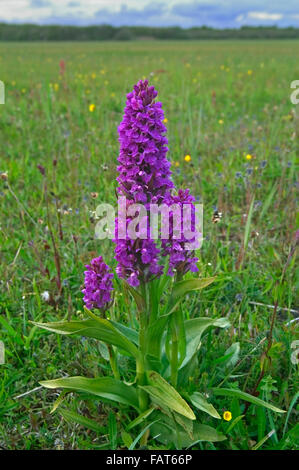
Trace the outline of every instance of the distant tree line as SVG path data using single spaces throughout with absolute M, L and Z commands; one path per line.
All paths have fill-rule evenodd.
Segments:
M 178 27 L 150 27 L 136 26 L 114 27 L 106 24 L 100 25 L 82 27 L 74 26 L 52 25 L 20 24 L 14 24 L 0 23 L 0 41 L 93 41 L 114 40 L 125 41 L 130 40 L 159 39 L 163 40 L 172 39 L 185 40 L 212 39 L 299 39 L 299 28 L 290 27 L 286 28 L 280 28 L 276 26 L 271 26 L 267 27 L 263 26 L 256 27 L 248 26 L 244 26 L 239 29 L 216 29 L 204 26 L 185 29 Z

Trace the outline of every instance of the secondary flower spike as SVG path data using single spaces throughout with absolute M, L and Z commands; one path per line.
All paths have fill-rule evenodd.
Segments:
M 164 115 L 161 102 L 155 102 L 158 93 L 153 86 L 148 86 L 148 80 L 137 82 L 132 92 L 128 94 L 123 119 L 118 129 L 120 146 L 119 163 L 118 169 L 119 175 L 117 179 L 119 184 L 118 192 L 135 202 L 146 203 L 160 203 L 167 190 L 173 188 L 173 183 L 170 178 L 170 162 L 166 159 L 168 139 L 164 136 L 167 130 L 163 123 Z
M 198 271 L 197 264 L 198 258 L 194 256 L 194 250 L 186 250 L 185 243 L 198 242 L 199 233 L 196 230 L 196 218 L 194 202 L 195 202 L 195 198 L 190 194 L 189 189 L 179 189 L 177 195 L 168 194 L 164 201 L 168 206 L 179 207 L 179 215 L 174 211 L 170 211 L 170 234 L 169 239 L 162 240 L 163 255 L 165 256 L 169 255 L 169 265 L 168 274 L 173 276 L 175 271 L 177 272 L 179 276 L 183 275 L 189 271 L 194 272 Z M 191 239 L 187 238 L 184 234 L 184 225 L 186 221 L 184 221 L 184 205 L 190 206 L 190 214 L 191 218 L 190 223 L 190 234 L 195 235 Z M 175 218 L 178 218 L 180 231 L 180 237 L 176 239 L 174 231 L 176 224 Z
M 111 294 L 113 289 L 112 278 L 113 280 L 113 273 L 110 272 L 110 268 L 103 261 L 102 256 L 95 258 L 91 261 L 90 265 L 86 265 L 87 270 L 84 272 L 85 276 L 85 288 L 81 291 L 84 295 L 83 299 L 88 309 L 92 309 L 96 308 L 102 310 L 106 310 L 111 302 L 112 298 Z

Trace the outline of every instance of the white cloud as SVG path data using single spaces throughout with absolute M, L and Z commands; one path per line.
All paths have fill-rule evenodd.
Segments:
M 283 14 L 279 13 L 258 12 L 257 12 L 249 12 L 247 15 L 248 18 L 258 20 L 273 21 L 277 21 L 282 19 L 283 18 Z
M 8 22 L 19 21 L 39 21 L 43 22 L 47 17 L 64 17 L 73 15 L 80 10 L 80 12 L 84 11 L 84 15 L 87 19 L 91 19 L 96 12 L 101 9 L 106 9 L 112 13 L 116 13 L 120 11 L 123 5 L 129 8 L 133 8 L 141 11 L 147 5 L 151 3 L 150 0 L 79 0 L 72 2 L 72 0 L 0 0 L 0 19 Z M 169 4 L 176 0 L 174 0 L 163 3 Z
M 277 0 L 147 0 L 0 0 L 0 21 L 15 22 L 30 22 L 42 24 L 47 24 L 51 23 L 80 25 L 97 24 L 104 22 L 117 26 L 122 25 L 144 25 L 155 26 L 179 25 L 185 27 L 205 25 L 216 27 L 238 27 L 242 25 L 254 25 L 276 24 L 280 26 L 298 25 L 299 19 L 299 11 L 298 0 L 289 0 L 285 2 Z

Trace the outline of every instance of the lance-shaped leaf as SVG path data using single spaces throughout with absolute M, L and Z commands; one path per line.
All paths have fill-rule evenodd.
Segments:
M 209 277 L 211 278 L 191 279 L 183 280 L 178 282 L 173 286 L 172 297 L 174 301 L 178 300 L 186 294 L 191 291 L 199 290 L 211 284 L 217 278 L 215 277 Z
M 192 438 L 181 425 L 175 424 L 173 420 L 167 416 L 163 416 L 161 420 L 152 427 L 152 435 L 157 437 L 156 439 L 166 445 L 173 443 L 181 448 L 187 448 L 191 447 L 199 442 L 205 441 L 212 442 L 220 442 L 226 439 L 226 437 L 215 429 L 209 426 L 195 422 L 193 424 Z
M 150 371 L 147 373 L 149 385 L 141 386 L 152 398 L 155 403 L 163 408 L 165 407 L 175 411 L 180 414 L 194 421 L 196 418 L 192 410 L 187 403 L 175 389 L 164 379 L 155 371 Z
M 134 387 L 125 384 L 121 381 L 111 377 L 87 378 L 79 376 L 68 377 L 45 381 L 41 381 L 40 384 L 46 388 L 52 389 L 61 388 L 71 391 L 84 392 L 131 406 L 138 410 L 138 400 L 136 390 Z
M 214 395 L 233 397 L 241 399 L 251 403 L 258 406 L 262 406 L 271 410 L 278 413 L 284 413 L 287 411 L 283 410 L 282 410 L 271 404 L 266 402 L 263 400 L 257 397 L 251 395 L 247 393 L 240 390 L 235 389 L 219 388 L 212 388 Z
M 110 323 L 118 329 L 120 333 L 121 333 L 128 339 L 133 343 L 138 346 L 139 342 L 139 336 L 137 331 L 122 324 L 111 320 Z
M 230 325 L 229 321 L 225 318 L 214 319 L 207 317 L 200 317 L 185 321 L 186 343 L 186 356 L 180 367 L 181 368 L 185 366 L 193 356 L 199 348 L 202 335 L 207 328 L 211 326 L 223 328 L 227 327 Z
M 103 434 L 106 433 L 106 429 L 102 426 L 101 426 L 95 421 L 89 418 L 83 416 L 71 410 L 63 408 L 58 411 L 67 422 L 79 424 L 92 430 L 99 434 Z
M 137 347 L 109 321 L 105 319 L 99 318 L 97 320 L 93 319 L 89 319 L 80 321 L 70 321 L 43 323 L 33 322 L 36 326 L 59 334 L 70 335 L 80 335 L 97 339 L 104 342 L 117 346 L 137 358 L 139 354 Z
M 193 446 L 196 442 L 206 441 L 213 442 L 220 442 L 224 440 L 226 440 L 226 436 L 212 427 L 204 424 L 196 423 L 195 422 L 194 428 L 194 432 L 195 442 L 192 443 Z
M 132 421 L 130 423 L 127 427 L 126 429 L 127 431 L 142 423 L 144 420 L 148 418 L 150 414 L 154 411 L 155 408 L 153 406 L 142 413 L 136 418 Z
M 190 400 L 193 405 L 200 410 L 203 411 L 213 417 L 218 419 L 222 419 L 221 418 L 219 414 L 212 404 L 208 403 L 208 402 L 202 394 L 198 392 L 195 392 L 190 396 Z
M 165 332 L 166 325 L 168 321 L 167 316 L 156 319 L 156 321 L 149 325 L 146 331 L 146 343 L 147 353 L 160 359 L 161 353 L 161 343 L 163 335 Z

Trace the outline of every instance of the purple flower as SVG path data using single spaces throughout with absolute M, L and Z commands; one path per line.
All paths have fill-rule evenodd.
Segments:
M 161 275 L 163 270 L 163 266 L 160 266 L 158 262 L 159 261 L 158 256 L 160 251 L 152 240 L 143 240 L 139 239 L 133 240 L 128 239 L 126 240 L 118 240 L 115 252 L 115 257 L 118 262 L 118 265 L 116 271 L 119 277 L 126 279 L 129 284 L 134 287 L 139 286 L 140 282 L 147 282 L 153 278 Z
M 158 256 L 160 252 L 155 243 L 151 238 L 150 229 L 149 217 L 147 214 L 144 221 L 145 225 L 144 231 L 140 228 L 140 238 L 133 239 L 129 235 L 127 230 L 125 239 L 118 238 L 118 219 L 116 219 L 116 239 L 113 241 L 116 243 L 115 254 L 115 259 L 117 260 L 118 264 L 116 271 L 119 277 L 127 280 L 127 281 L 131 286 L 136 287 L 140 285 L 140 282 L 148 282 L 153 278 L 161 275 L 163 271 L 163 266 L 159 265 L 159 258 Z M 133 219 L 127 216 L 126 222 L 126 230 Z M 126 200 L 127 209 L 134 201 Z
M 119 163 L 118 169 L 119 175 L 117 179 L 119 184 L 118 192 L 136 202 L 147 203 L 160 203 L 167 190 L 174 187 L 171 179 L 170 162 L 166 159 L 168 139 L 164 136 L 167 130 L 163 123 L 164 115 L 161 102 L 154 102 L 158 92 L 144 80 L 135 85 L 133 91 L 127 95 L 127 100 L 123 119 L 118 129 L 120 146 Z
M 179 189 L 177 195 L 168 194 L 163 202 L 169 206 L 177 205 L 178 209 L 177 213 L 174 206 L 174 211 L 170 211 L 170 229 L 169 238 L 161 241 L 163 250 L 162 255 L 166 256 L 169 255 L 169 265 L 168 274 L 173 276 L 175 271 L 177 272 L 180 277 L 189 271 L 195 272 L 199 271 L 196 264 L 198 260 L 194 255 L 194 250 L 186 250 L 186 243 L 192 243 L 196 241 L 199 235 L 196 231 L 196 218 L 194 202 L 195 198 L 189 193 L 189 189 Z M 185 214 L 184 205 L 189 206 L 190 214 Z M 177 228 L 180 233 L 176 234 L 176 228 Z M 191 234 L 186 234 L 186 228 L 190 233 Z M 191 237 L 193 233 L 195 237 Z
M 114 275 L 110 272 L 110 268 L 103 261 L 102 256 L 95 258 L 91 261 L 90 265 L 86 265 L 87 270 L 84 272 L 85 276 L 85 289 L 81 290 L 85 297 L 83 299 L 88 309 L 96 308 L 102 310 L 106 310 L 111 302 L 112 300 L 111 293 L 113 289 L 112 280 Z
M 143 203 L 148 208 L 150 203 L 155 204 L 160 204 L 169 190 L 174 187 L 170 177 L 170 163 L 166 157 L 168 149 L 165 134 L 167 130 L 163 123 L 164 115 L 161 102 L 154 102 L 158 92 L 153 88 L 148 86 L 148 81 L 144 80 L 135 85 L 133 91 L 127 95 L 127 100 L 123 119 L 118 129 L 120 146 L 119 163 L 117 180 L 119 184 L 117 190 L 119 194 L 127 197 L 127 205 L 134 203 Z M 122 278 L 126 279 L 130 285 L 137 286 L 142 282 L 147 282 L 154 277 L 161 275 L 163 267 L 159 265 L 159 260 L 158 256 L 160 252 L 150 234 L 149 222 L 147 225 L 146 239 L 141 238 L 133 239 L 126 235 L 126 240 L 118 239 L 118 227 L 116 222 L 115 257 L 118 263 L 117 274 Z M 131 219 L 127 218 L 127 227 Z M 148 215 L 145 221 L 148 222 Z

